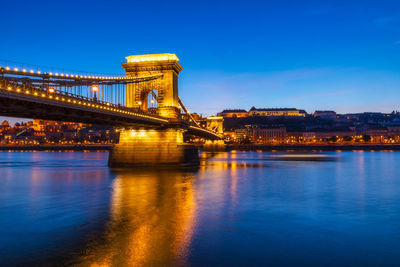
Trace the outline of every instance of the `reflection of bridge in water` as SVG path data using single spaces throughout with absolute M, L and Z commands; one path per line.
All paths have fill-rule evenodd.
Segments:
M 179 97 L 178 92 L 178 76 L 182 68 L 175 54 L 158 54 L 154 55 L 127 56 L 127 63 L 121 63 L 126 72 L 126 76 L 112 75 L 105 75 L 77 72 L 72 73 L 54 70 L 45 70 L 25 65 L 12 66 L 4 63 L 0 70 L 0 115 L 17 117 L 79 122 L 114 126 L 120 131 L 120 142 L 112 150 L 109 160 L 110 165 L 182 164 L 198 164 L 198 156 L 196 148 L 183 142 L 183 134 L 190 134 L 202 137 L 208 140 L 221 140 L 221 136 L 218 132 L 202 127 L 191 115 Z M 183 119 L 182 110 L 188 119 Z
M 179 266 L 185 266 L 195 225 L 196 204 L 192 173 L 172 170 L 153 171 L 149 170 L 136 170 L 132 172 L 117 172 L 112 187 L 112 194 L 110 212 L 110 219 L 104 232 L 99 234 L 93 241 L 88 243 L 82 256 L 76 259 L 83 266 L 162 266 L 169 262 Z

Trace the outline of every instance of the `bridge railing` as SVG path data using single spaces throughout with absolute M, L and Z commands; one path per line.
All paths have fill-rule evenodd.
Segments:
M 65 77 L 98 77 L 121 78 L 126 76 L 123 74 L 117 74 L 103 73 L 83 71 L 56 67 L 52 66 L 48 66 L 38 65 L 8 60 L 0 59 L 0 67 L 5 69 L 25 71 L 25 73 L 33 73 L 38 74 L 51 73 L 55 74 L 56 73 L 61 76 L 61 74 Z
M 63 102 L 68 103 L 95 108 L 102 110 L 107 110 L 114 111 L 129 115 L 138 115 L 145 116 L 153 118 L 164 119 L 163 117 L 159 116 L 153 111 L 145 111 L 138 108 L 134 108 L 126 107 L 122 105 L 100 100 L 98 99 L 80 95 L 52 88 L 44 88 L 17 83 L 13 81 L 9 81 L 4 79 L 0 79 L 0 90 L 4 93 L 22 95 L 26 98 L 27 97 L 36 98 L 38 99 L 43 98 L 55 101 Z
M 156 87 L 157 83 L 154 81 L 163 76 L 162 74 L 145 76 L 146 77 L 127 77 L 121 74 L 103 74 L 75 71 L 71 71 L 67 72 L 48 67 L 40 67 L 32 65 L 20 63 L 11 64 L 0 60 L 0 79 L 11 81 L 15 83 L 44 88 L 52 88 L 69 94 L 73 94 L 90 98 L 95 98 L 99 100 L 123 106 L 126 101 L 126 88 L 127 84 L 132 84 L 141 83 L 147 86 L 151 86 Z
M 45 70 L 48 72 L 43 72 L 44 67 L 39 70 L 39 67 L 20 63 L 18 65 L 6 63 L 0 61 L 0 85 L 4 88 L 15 88 L 15 92 L 24 92 L 28 90 L 37 95 L 56 94 L 62 97 L 67 97 L 79 102 L 92 102 L 98 105 L 103 105 L 122 110 L 127 110 L 141 114 L 146 114 L 161 118 L 157 115 L 155 110 L 144 111 L 137 108 L 125 107 L 126 91 L 126 85 L 132 83 L 138 83 L 155 84 L 154 81 L 163 75 L 152 75 L 138 78 L 134 77 L 127 77 L 120 75 L 94 74 L 92 73 L 74 72 L 74 74 L 61 72 L 56 72 L 56 70 Z

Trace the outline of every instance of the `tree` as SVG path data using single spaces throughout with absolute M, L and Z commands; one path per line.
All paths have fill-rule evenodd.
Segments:
M 371 139 L 372 138 L 368 135 L 363 135 L 362 138 L 364 142 L 369 142 Z

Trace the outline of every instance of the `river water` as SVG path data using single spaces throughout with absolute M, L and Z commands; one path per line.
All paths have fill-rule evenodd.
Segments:
M 150 168 L 141 170 L 111 169 L 107 167 L 108 152 L 0 152 L 0 266 L 187 266 L 400 266 L 400 152 L 330 152 L 307 155 L 289 155 L 276 152 L 234 152 L 202 155 L 202 165 L 196 170 L 159 170 Z

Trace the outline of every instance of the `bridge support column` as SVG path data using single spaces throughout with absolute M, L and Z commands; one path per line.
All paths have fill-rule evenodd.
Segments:
M 206 140 L 203 146 L 203 150 L 206 151 L 215 152 L 224 151 L 226 150 L 226 146 L 223 140 Z
M 171 129 L 125 129 L 120 131 L 120 138 L 119 143 L 114 146 L 110 153 L 109 160 L 109 166 L 117 167 L 152 166 L 194 166 L 199 165 L 199 157 L 197 148 L 195 146 L 183 143 L 183 132 L 182 130 L 170 128 Z

